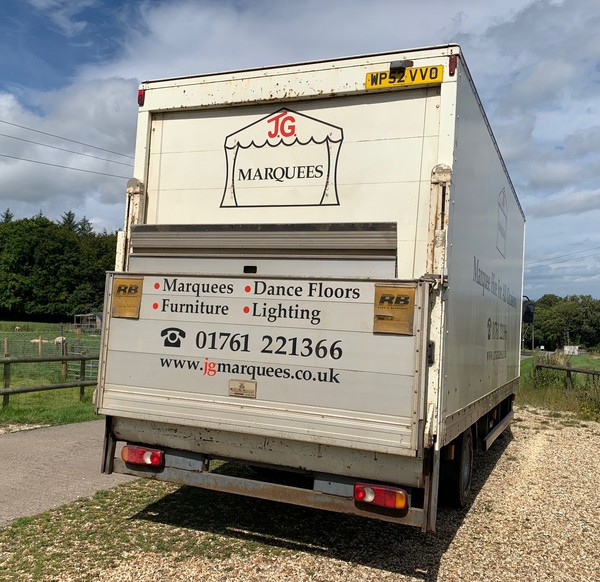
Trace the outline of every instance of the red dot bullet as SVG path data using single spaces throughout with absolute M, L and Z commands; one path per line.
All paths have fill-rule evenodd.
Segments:
M 247 305 L 243 310 L 246 314 L 250 312 L 250 309 Z
M 154 303 L 152 307 L 154 308 L 152 309 L 156 309 L 154 310 L 158 309 L 159 306 L 158 303 Z
M 154 284 L 154 288 L 157 289 L 161 288 L 160 287 L 160 285 L 158 282 Z
M 251 288 L 248 284 L 245 288 L 245 292 L 249 293 L 250 291 L 251 293 Z

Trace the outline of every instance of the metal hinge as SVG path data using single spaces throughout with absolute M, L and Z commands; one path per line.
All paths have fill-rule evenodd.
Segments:
M 434 364 L 435 360 L 435 342 L 431 341 L 428 342 L 427 351 L 427 362 L 430 366 Z

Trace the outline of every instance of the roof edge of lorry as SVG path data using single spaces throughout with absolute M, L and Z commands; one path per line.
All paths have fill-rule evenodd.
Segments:
M 215 71 L 208 73 L 202 73 L 172 77 L 158 78 L 145 80 L 140 83 L 140 86 L 145 86 L 154 83 L 192 79 L 200 77 L 208 77 L 226 74 L 234 74 L 265 71 L 279 69 L 286 67 L 301 67 L 313 65 L 355 60 L 367 58 L 383 57 L 389 55 L 394 55 L 424 51 L 435 51 L 453 49 L 452 54 L 461 54 L 462 51 L 460 45 L 452 42 L 447 44 L 430 46 L 426 47 L 418 47 L 409 49 L 368 53 L 360 55 L 355 55 L 343 57 L 335 57 L 324 59 L 286 63 L 261 67 L 253 67 L 242 69 L 234 69 L 222 71 Z

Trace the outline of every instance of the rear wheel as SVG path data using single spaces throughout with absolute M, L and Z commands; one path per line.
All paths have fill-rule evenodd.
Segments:
M 469 429 L 463 433 L 452 443 L 454 446 L 454 459 L 442 462 L 441 489 L 441 497 L 447 504 L 460 507 L 464 507 L 467 502 L 471 488 L 473 464 L 473 437 L 471 429 Z

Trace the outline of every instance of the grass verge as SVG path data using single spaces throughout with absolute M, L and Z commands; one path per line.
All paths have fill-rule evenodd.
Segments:
M 527 405 L 552 411 L 564 411 L 573 413 L 578 418 L 585 420 L 593 420 L 600 421 L 600 377 L 596 377 L 572 372 L 572 389 L 566 389 L 566 371 L 542 369 L 535 372 L 534 367 L 536 361 L 555 365 L 594 370 L 600 370 L 600 358 L 596 356 L 565 356 L 561 354 L 539 354 L 534 358 L 524 360 L 521 365 L 521 379 L 517 399 L 520 404 Z
M 99 417 L 94 414 L 94 407 L 92 401 L 93 386 L 85 388 L 84 400 L 80 400 L 80 388 L 70 388 L 23 394 L 11 395 L 8 406 L 1 406 L 2 399 L 0 396 L 0 429 L 3 425 L 16 424 L 59 425 L 98 419 Z

